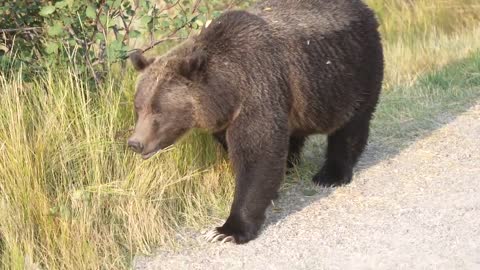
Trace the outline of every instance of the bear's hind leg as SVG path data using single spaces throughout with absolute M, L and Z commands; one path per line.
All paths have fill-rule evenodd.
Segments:
M 353 174 L 353 169 L 364 149 L 367 143 L 369 134 L 369 126 L 373 111 L 369 111 L 356 116 L 342 128 L 336 131 L 328 137 L 327 156 L 326 161 L 319 173 L 316 174 L 313 179 L 314 183 L 326 187 L 334 187 L 348 184 L 351 182 Z

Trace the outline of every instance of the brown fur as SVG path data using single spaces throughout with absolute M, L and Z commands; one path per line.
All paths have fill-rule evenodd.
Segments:
M 190 129 L 197 128 L 209 131 L 227 148 L 236 174 L 236 191 L 231 213 L 224 226 L 217 228 L 219 233 L 233 237 L 237 243 L 243 243 L 255 238 L 264 219 L 265 211 L 271 200 L 276 198 L 278 189 L 285 172 L 285 165 L 294 166 L 307 136 L 319 133 L 328 135 L 327 161 L 313 180 L 320 185 L 333 186 L 349 183 L 352 177 L 352 170 L 364 148 L 368 137 L 369 123 L 378 100 L 383 77 L 383 53 L 374 15 L 360 0 L 268 0 L 247 11 L 230 11 L 221 16 L 199 34 L 153 62 L 138 54 L 132 55 L 132 63 L 142 72 L 138 82 L 135 102 L 138 119 L 135 132 L 129 142 L 133 149 L 148 158 L 158 150 L 173 143 Z

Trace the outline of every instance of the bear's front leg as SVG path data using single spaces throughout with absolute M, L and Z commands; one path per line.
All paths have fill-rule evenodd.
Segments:
M 236 187 L 230 215 L 223 226 L 217 228 L 206 235 L 207 240 L 212 242 L 219 241 L 232 241 L 238 244 L 242 244 L 256 238 L 265 218 L 266 209 L 277 196 L 280 185 L 285 173 L 285 165 L 288 152 L 288 132 L 286 128 L 272 127 L 265 129 L 265 125 L 257 129 L 251 122 L 247 127 L 238 125 L 234 128 L 230 128 L 227 132 L 227 139 L 229 150 L 229 154 L 236 176 Z
M 222 146 L 224 150 L 228 152 L 228 146 L 226 140 L 226 132 L 224 131 L 219 131 L 221 132 L 214 133 L 213 136 L 218 143 Z

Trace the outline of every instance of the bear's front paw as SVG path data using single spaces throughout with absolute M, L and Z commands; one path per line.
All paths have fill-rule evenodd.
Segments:
M 204 239 L 208 242 L 214 243 L 215 242 L 227 243 L 228 242 L 235 242 L 235 238 L 233 236 L 229 236 L 225 234 L 220 233 L 218 230 L 218 228 L 216 228 L 204 234 Z
M 227 221 L 222 227 L 218 227 L 206 233 L 204 237 L 207 241 L 212 243 L 217 242 L 225 243 L 228 242 L 232 242 L 236 244 L 244 244 L 257 237 L 258 228 L 259 227 L 253 224 L 245 225 L 245 222 L 234 223 Z
M 323 187 L 336 187 L 349 184 L 352 180 L 352 176 L 353 174 L 351 169 L 342 170 L 333 166 L 329 166 L 325 165 L 320 171 L 320 172 L 315 175 L 312 180 L 316 184 Z

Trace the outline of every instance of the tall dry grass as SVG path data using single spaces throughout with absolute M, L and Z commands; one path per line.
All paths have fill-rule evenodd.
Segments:
M 480 2 L 476 0 L 365 0 L 376 12 L 381 24 L 380 28 L 384 41 L 386 60 L 386 89 L 390 88 L 395 85 L 404 84 L 412 85 L 421 74 L 438 69 L 453 61 L 464 58 L 480 48 Z
M 125 148 L 127 133 L 133 124 L 132 103 L 134 74 L 129 74 L 128 78 L 117 78 L 113 75 L 102 89 L 92 91 L 84 79 L 76 76 L 74 70 L 66 66 L 64 70 L 51 70 L 46 77 L 30 83 L 23 83 L 21 74 L 0 74 L 0 260 L 3 267 L 9 269 L 33 268 L 37 266 L 47 269 L 77 269 L 128 268 L 131 260 L 137 252 L 148 253 L 152 247 L 174 245 L 176 231 L 186 226 L 196 228 L 226 215 L 233 190 L 232 174 L 222 153 L 207 135 L 197 134 L 150 161 L 142 162 Z M 476 1 L 462 0 L 429 1 L 424 0 L 369 0 L 369 4 L 377 10 L 382 24 L 387 63 L 386 88 L 413 83 L 419 75 L 439 68 L 480 48 L 479 7 Z
M 35 262 L 48 269 L 109 268 L 126 268 L 135 252 L 150 252 L 150 247 L 167 244 L 172 241 L 171 237 L 180 225 L 197 226 L 210 220 L 212 216 L 221 216 L 231 192 L 229 169 L 210 137 L 197 134 L 196 139 L 179 145 L 148 162 L 142 162 L 125 148 L 126 133 L 133 122 L 130 106 L 134 79 L 130 77 L 118 83 L 112 78 L 107 87 L 94 92 L 88 89 L 83 79 L 76 77 L 72 72 L 52 71 L 46 78 L 27 84 L 22 82 L 20 74 L 16 77 L 0 76 L 0 88 L 3 92 L 0 101 L 0 193 L 0 229 L 3 245 L 2 263 L 8 268 L 24 269 L 24 263 Z

